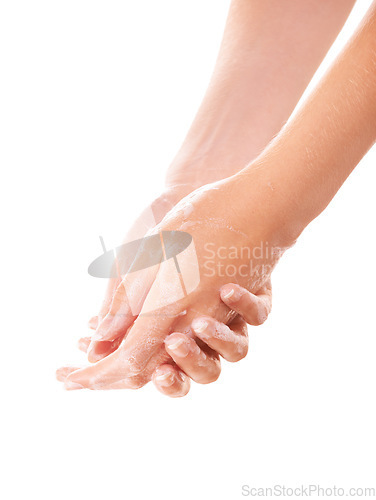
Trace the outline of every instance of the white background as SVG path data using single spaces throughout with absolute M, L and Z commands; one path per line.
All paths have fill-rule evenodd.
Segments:
M 274 274 L 274 310 L 266 326 L 250 329 L 251 347 L 249 357 L 235 365 L 225 364 L 219 382 L 208 386 L 195 385 L 187 398 L 174 401 L 162 396 L 150 385 L 138 391 L 103 392 L 85 391 L 65 392 L 53 376 L 58 365 L 85 360 L 76 350 L 76 340 L 87 333 L 86 320 L 98 310 L 105 283 L 87 275 L 87 266 L 101 251 L 98 236 L 103 235 L 109 248 L 119 243 L 138 211 L 162 189 L 164 172 L 175 153 L 198 106 L 211 73 L 228 8 L 228 0 L 152 1 L 2 0 L 0 12 L 1 221 L 2 346 L 1 351 L 1 428 L 4 477 L 0 485 L 3 499 L 57 499 L 240 498 L 242 484 L 259 487 L 316 483 L 325 486 L 359 487 L 376 486 L 375 330 L 375 224 L 376 150 L 366 156 L 325 213 L 308 228 L 294 249 L 285 256 Z M 326 62 L 334 56 L 371 2 L 360 1 Z

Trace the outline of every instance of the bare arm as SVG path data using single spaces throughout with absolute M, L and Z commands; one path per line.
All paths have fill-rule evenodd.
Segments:
M 282 237 L 294 240 L 308 224 L 321 213 L 357 164 L 376 140 L 376 2 L 374 2 L 354 35 L 316 89 L 298 113 L 286 126 L 265 152 L 241 174 L 251 182 L 255 182 L 255 177 L 269 184 L 270 210 L 279 226 L 287 229 L 288 233 Z
M 287 120 L 312 77 L 343 25 L 355 1 L 352 0 L 232 0 L 222 42 L 213 74 L 205 96 L 186 138 L 168 172 L 167 181 L 168 186 L 190 183 L 196 187 L 234 174 L 255 158 L 278 132 Z
M 272 251 L 257 257 L 240 250 L 260 248 L 263 244 L 275 245 L 283 249 L 292 244 L 306 226 L 322 212 L 355 166 L 376 140 L 376 0 L 363 22 L 313 94 L 264 152 L 244 170 L 209 189 L 197 191 L 171 212 L 158 228 L 162 231 L 186 231 L 188 225 L 196 248 L 200 279 L 199 283 L 192 293 L 166 306 L 160 306 L 159 299 L 164 296 L 166 285 L 172 277 L 166 265 L 158 271 L 140 315 L 133 324 L 129 334 L 117 351 L 95 365 L 72 373 L 67 378 L 67 384 L 77 388 L 87 387 L 96 389 L 138 387 L 149 381 L 156 367 L 165 361 L 164 340 L 172 332 L 188 333 L 193 319 L 201 315 L 206 315 L 227 323 L 231 320 L 230 313 L 218 300 L 218 291 L 232 281 L 256 293 L 268 279 L 280 255 Z M 220 252 L 208 257 L 205 251 L 207 242 Z M 214 264 L 216 272 L 207 274 L 207 262 Z M 222 252 L 226 249 L 239 250 L 234 257 Z M 117 293 L 121 302 L 124 290 L 119 286 Z M 191 274 L 191 262 L 187 259 L 187 272 Z M 191 215 L 187 221 L 185 209 L 187 205 Z M 231 275 L 222 272 L 223 268 L 231 270 Z M 149 310 L 158 311 L 158 315 L 148 314 Z M 102 338 L 110 338 L 108 330 Z
M 218 57 L 207 92 L 184 142 L 169 169 L 166 177 L 167 189 L 136 219 L 133 229 L 148 228 L 161 221 L 165 215 L 179 200 L 199 186 L 227 177 L 239 171 L 259 154 L 279 131 L 290 115 L 307 85 L 345 21 L 355 0 L 256 0 L 232 0 Z M 109 312 L 116 315 L 117 307 L 112 307 L 114 291 L 118 285 L 118 280 L 110 280 L 99 316 L 100 323 Z M 104 356 L 108 351 L 93 341 L 89 350 L 89 358 L 92 362 Z M 134 319 L 131 315 L 126 324 L 120 323 L 123 335 Z M 95 318 L 94 327 L 99 322 Z M 132 239 L 128 233 L 127 240 Z

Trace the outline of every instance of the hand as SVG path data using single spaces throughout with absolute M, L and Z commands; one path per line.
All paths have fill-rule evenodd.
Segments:
M 173 332 L 191 333 L 190 326 L 194 318 L 202 315 L 211 316 L 221 322 L 229 323 L 235 315 L 219 300 L 218 293 L 220 288 L 235 279 L 239 285 L 256 294 L 269 280 L 271 272 L 281 254 L 281 249 L 270 248 L 258 256 L 251 254 L 254 249 L 267 247 L 269 242 L 273 243 L 276 235 L 275 224 L 278 224 L 269 199 L 270 188 L 267 182 L 261 183 L 253 190 L 254 183 L 235 176 L 228 180 L 197 191 L 180 202 L 157 227 L 158 231 L 189 231 L 195 244 L 201 277 L 199 285 L 193 292 L 171 304 L 160 306 L 160 301 L 173 281 L 170 268 L 163 265 L 146 273 L 143 284 L 138 283 L 137 290 L 149 290 L 139 315 L 127 336 L 116 351 L 93 366 L 73 372 L 67 378 L 66 385 L 101 389 L 140 387 L 150 379 L 156 367 L 168 359 L 164 345 L 165 338 Z M 121 314 L 117 319 L 116 329 L 112 327 L 111 320 L 104 328 L 98 327 L 97 336 L 107 341 L 114 341 L 118 336 L 119 321 L 128 321 L 128 314 Z M 126 276 L 116 291 L 113 302 L 119 305 L 126 303 L 126 290 L 136 290 L 131 274 Z M 183 274 L 192 272 L 190 255 L 184 254 L 179 263 Z M 221 255 L 215 252 L 210 263 L 212 272 L 208 273 L 207 243 L 212 244 L 214 249 L 221 250 Z M 154 311 L 151 315 L 146 311 Z
M 171 356 L 171 361 L 158 367 L 153 374 L 152 379 L 159 392 L 171 397 L 183 397 L 189 392 L 191 379 L 198 383 L 207 384 L 217 380 L 221 370 L 220 356 L 231 362 L 235 362 L 244 358 L 248 351 L 248 343 L 247 324 L 258 326 L 265 321 L 271 309 L 271 286 L 270 281 L 255 295 L 235 284 L 225 285 L 220 291 L 221 300 L 231 309 L 239 314 L 227 325 L 209 317 L 197 317 L 191 326 L 194 336 L 190 336 L 180 333 L 174 333 L 166 338 L 165 343 L 166 352 Z M 86 352 L 91 341 L 90 337 L 80 339 L 79 348 Z M 59 380 L 64 381 L 67 375 L 76 369 L 71 368 L 58 373 Z M 118 347 L 121 340 L 117 340 L 114 344 Z
M 218 159 L 213 163 L 209 158 L 205 158 L 205 165 L 186 160 L 182 161 L 176 160 L 169 168 L 166 180 L 167 187 L 164 192 L 153 201 L 136 219 L 124 239 L 125 243 L 142 237 L 157 225 L 172 208 L 185 196 L 208 182 L 225 178 L 234 172 L 234 168 L 229 165 L 223 165 L 219 166 Z M 117 302 L 118 295 L 114 294 L 122 279 L 110 278 L 108 283 L 104 298 L 98 315 L 93 317 L 89 321 L 89 328 L 96 330 L 101 323 L 102 330 L 109 322 L 113 331 L 117 331 L 117 337 L 115 341 L 107 341 L 93 340 L 86 349 L 88 360 L 94 363 L 105 357 L 115 350 L 136 318 L 134 314 L 129 314 L 129 309 L 126 297 L 121 296 L 121 303 Z M 122 314 L 123 318 L 117 327 L 117 320 Z
M 265 321 L 271 309 L 271 286 L 269 281 L 257 295 L 252 294 L 243 288 L 235 284 L 225 285 L 220 292 L 221 300 L 230 308 L 239 314 L 227 325 L 207 316 L 195 318 L 191 327 L 196 336 L 192 337 L 181 333 L 173 333 L 165 339 L 165 349 L 176 364 L 166 363 L 157 368 L 153 374 L 152 379 L 159 392 L 171 397 L 183 397 L 189 392 L 191 379 L 198 383 L 205 384 L 212 383 L 218 379 L 221 369 L 220 356 L 231 362 L 237 362 L 244 358 L 248 351 L 248 343 L 247 324 L 258 326 Z
M 163 193 L 150 203 L 136 219 L 124 238 L 124 242 L 132 241 L 142 237 L 157 224 L 161 221 L 168 211 L 172 208 L 187 194 L 193 190 L 187 179 L 187 183 L 168 187 Z M 95 331 L 100 323 L 104 325 L 109 321 L 112 321 L 113 329 L 116 329 L 116 316 L 120 314 L 123 309 L 128 311 L 126 299 L 122 297 L 123 303 L 119 304 L 114 299 L 115 291 L 121 282 L 121 278 L 109 278 L 103 302 L 98 314 L 89 320 L 89 327 Z M 124 316 L 121 324 L 121 328 L 118 332 L 118 337 L 115 342 L 99 341 L 92 341 L 85 348 L 89 362 L 96 362 L 114 351 L 124 337 L 126 330 L 130 327 L 136 317 L 130 313 L 126 322 Z M 84 348 L 87 339 L 88 338 L 79 340 Z

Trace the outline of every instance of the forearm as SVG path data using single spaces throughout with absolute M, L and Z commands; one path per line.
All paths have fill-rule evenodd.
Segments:
M 268 206 L 278 226 L 288 232 L 292 241 L 325 208 L 353 169 L 376 140 L 376 3 L 375 1 L 354 35 L 316 89 L 299 111 L 258 159 L 241 173 L 242 180 L 248 179 L 248 188 L 258 177 L 269 200 Z
M 199 172 L 197 180 L 198 184 L 203 184 L 235 173 L 256 157 L 276 134 L 287 120 L 328 49 L 337 35 L 354 4 L 354 0 L 291 0 L 282 2 L 278 0 L 232 0 L 223 39 L 211 81 L 203 101 L 183 144 L 169 170 L 167 178 L 168 185 L 184 183 L 189 169 L 195 181 L 195 172 Z M 202 169 L 208 172 L 202 183 Z

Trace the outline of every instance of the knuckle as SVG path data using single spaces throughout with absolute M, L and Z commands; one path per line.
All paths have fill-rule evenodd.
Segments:
M 202 322 L 203 328 L 201 328 L 201 324 L 199 326 L 197 323 L 193 325 L 193 329 L 195 336 L 203 340 L 205 340 L 213 337 L 215 333 L 217 326 L 217 322 L 214 318 L 206 316 L 201 316 L 203 317 L 198 318 L 200 322 Z
M 264 323 L 267 319 L 270 311 L 266 305 L 263 306 L 258 309 L 257 320 L 257 324 L 258 326 Z
M 265 322 L 266 318 L 267 317 L 264 317 L 259 314 L 257 314 L 253 319 L 252 323 L 254 326 L 258 326 L 262 325 Z
M 147 382 L 144 377 L 138 376 L 130 378 L 127 380 L 127 384 L 128 384 L 130 389 L 135 389 L 135 390 L 143 387 Z
M 237 303 L 237 308 L 238 306 L 239 310 L 253 314 L 254 312 L 255 307 L 256 307 L 254 299 L 251 298 L 248 292 L 246 293 L 248 294 L 243 294 L 239 299 Z
M 227 361 L 234 363 L 239 361 L 245 358 L 248 353 L 248 343 L 245 343 L 232 351 L 226 358 Z
M 209 384 L 215 382 L 219 377 L 221 372 L 221 368 L 219 363 L 216 363 L 212 368 L 208 369 L 205 370 L 198 374 L 193 378 L 195 382 L 196 382 L 203 385 Z
M 175 389 L 169 393 L 170 394 L 164 393 L 171 397 L 174 398 L 180 398 L 186 396 L 188 393 L 190 388 L 189 384 L 183 384 L 177 388 L 173 388 Z

